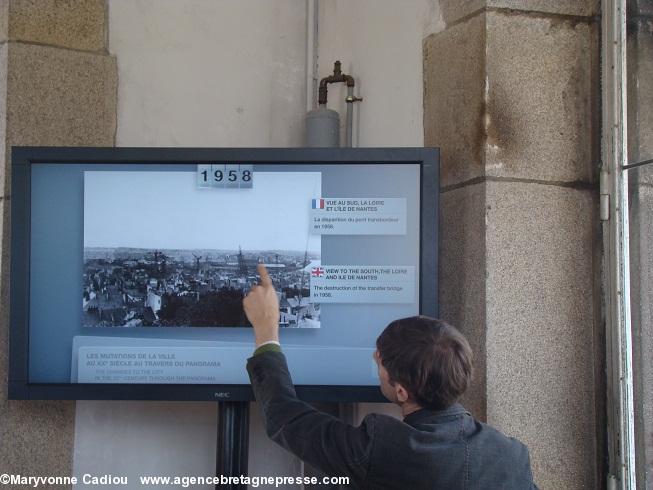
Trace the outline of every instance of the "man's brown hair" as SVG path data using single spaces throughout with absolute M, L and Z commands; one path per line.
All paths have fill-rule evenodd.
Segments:
M 425 316 L 416 316 L 397 320 L 390 323 L 377 339 L 376 345 L 382 365 L 387 370 L 391 383 L 400 383 L 421 407 L 433 410 L 442 410 L 454 404 L 469 386 L 472 375 L 472 351 L 466 339 L 457 329 L 443 321 Z

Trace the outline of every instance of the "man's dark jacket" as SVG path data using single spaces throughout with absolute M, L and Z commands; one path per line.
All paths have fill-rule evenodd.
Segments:
M 491 427 L 477 421 L 459 404 L 438 412 L 423 409 L 408 415 L 401 421 L 389 416 L 374 414 L 367 415 L 360 426 L 354 427 L 315 409 L 297 398 L 284 355 L 280 352 L 264 352 L 248 359 L 247 367 L 256 399 L 262 408 L 268 435 L 276 442 L 303 460 L 331 476 L 349 476 L 351 487 L 366 489 L 400 489 L 404 490 L 435 489 L 453 490 L 466 489 L 534 489 L 527 447 L 515 439 L 507 437 Z

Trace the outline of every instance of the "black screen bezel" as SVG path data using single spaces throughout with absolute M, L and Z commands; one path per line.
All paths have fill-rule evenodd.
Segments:
M 8 399 L 113 400 L 224 401 L 250 401 L 254 399 L 250 385 L 105 384 L 57 383 L 30 383 L 28 375 L 29 354 L 30 254 L 30 234 L 31 172 L 32 164 L 44 163 L 67 164 L 188 164 L 245 162 L 249 164 L 371 164 L 420 164 L 420 288 L 419 313 L 437 318 L 438 310 L 439 149 L 433 148 L 142 148 L 12 147 L 11 187 L 10 332 Z M 307 401 L 338 402 L 386 402 L 378 386 L 296 385 L 298 397 Z

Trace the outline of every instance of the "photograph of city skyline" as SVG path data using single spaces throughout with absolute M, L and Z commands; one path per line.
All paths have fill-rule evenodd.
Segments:
M 197 189 L 195 175 L 189 172 L 93 171 L 84 173 L 84 256 L 82 289 L 83 327 L 250 327 L 244 314 L 242 300 L 252 286 L 258 282 L 256 267 L 260 262 L 267 266 L 278 293 L 280 302 L 280 326 L 286 328 L 320 328 L 320 306 L 310 302 L 310 270 L 321 262 L 320 238 L 309 234 L 309 213 L 311 198 L 320 194 L 320 174 L 315 172 L 257 173 L 254 189 Z
M 83 325 L 99 327 L 171 326 L 218 327 L 248 326 L 242 307 L 242 298 L 258 280 L 256 269 L 258 263 L 265 263 L 280 296 L 280 327 L 301 328 L 320 328 L 319 305 L 309 302 L 310 268 L 319 263 L 319 256 L 305 252 L 294 251 L 193 250 L 150 250 L 126 248 L 88 248 L 84 254 Z

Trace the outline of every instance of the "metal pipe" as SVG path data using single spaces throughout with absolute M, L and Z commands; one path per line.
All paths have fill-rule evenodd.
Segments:
M 347 86 L 346 109 L 346 126 L 345 130 L 346 134 L 345 143 L 345 147 L 352 147 L 353 116 L 353 104 L 354 100 L 353 91 L 353 86 Z
M 249 402 L 226 402 L 220 401 L 218 405 L 217 445 L 216 450 L 216 476 L 224 475 L 231 477 L 237 477 L 248 474 L 249 406 Z M 246 488 L 246 485 L 237 484 L 229 487 L 235 489 Z M 214 487 L 218 489 L 218 483 Z
M 306 45 L 306 93 L 307 97 L 306 102 L 307 112 L 317 108 L 318 69 L 317 63 L 318 53 L 318 15 L 319 9 L 318 0 L 306 0 L 306 30 L 307 34 Z
M 602 34 L 602 74 L 603 140 L 602 171 L 605 177 L 601 179 L 602 188 L 599 193 L 609 195 L 609 219 L 603 222 L 604 266 L 604 298 L 606 337 L 608 451 L 608 487 L 624 490 L 633 490 L 637 488 L 634 420 L 632 338 L 630 303 L 630 277 L 628 203 L 628 172 L 623 170 L 628 160 L 627 144 L 626 55 L 626 0 L 601 0 Z
M 355 96 L 354 91 L 355 82 L 352 76 L 342 73 L 340 60 L 334 63 L 333 74 L 321 80 L 319 86 L 318 109 L 311 111 L 307 116 L 307 135 L 306 140 L 308 146 L 323 146 L 325 143 L 334 142 L 333 138 L 329 137 L 328 140 L 323 140 L 319 134 L 320 129 L 324 129 L 321 124 L 322 121 L 326 124 L 325 128 L 329 129 L 333 126 L 330 121 L 332 118 L 331 112 L 337 115 L 334 111 L 330 111 L 326 108 L 328 92 L 328 84 L 335 83 L 345 83 L 347 87 L 346 106 L 346 110 L 345 147 L 352 147 L 353 121 L 353 103 L 363 99 Z M 319 133 L 316 137 L 316 131 Z M 329 111 L 328 115 L 325 111 Z
M 319 105 L 327 105 L 327 100 L 328 84 L 333 83 L 346 83 L 347 87 L 354 87 L 355 83 L 354 78 L 341 72 L 341 63 L 339 60 L 334 63 L 334 70 L 333 74 L 322 79 L 319 86 L 319 97 L 318 101 Z

